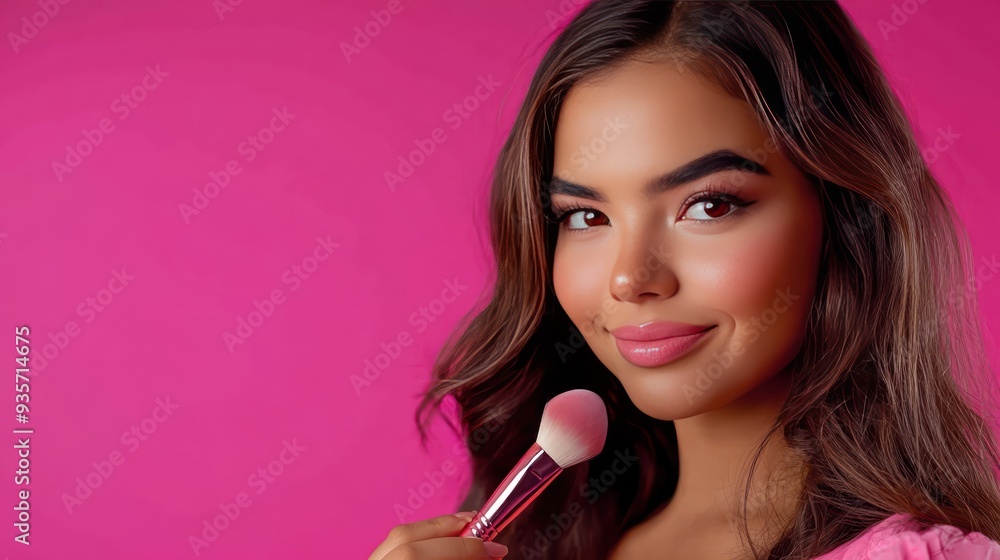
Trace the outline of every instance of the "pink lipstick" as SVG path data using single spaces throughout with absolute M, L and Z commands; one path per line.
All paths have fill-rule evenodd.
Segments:
M 615 339 L 617 348 L 625 360 L 639 367 L 657 367 L 678 359 L 687 352 L 713 329 L 715 325 L 706 326 L 664 321 L 653 321 L 637 326 L 622 326 L 610 331 Z

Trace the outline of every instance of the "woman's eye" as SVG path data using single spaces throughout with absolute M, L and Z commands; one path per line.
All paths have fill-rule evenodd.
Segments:
M 728 197 L 715 195 L 708 197 L 702 198 L 696 201 L 689 206 L 683 216 L 684 219 L 688 219 L 704 221 L 716 220 L 724 217 L 730 214 L 741 205 L 729 200 Z
M 735 213 L 742 208 L 754 203 L 729 194 L 708 192 L 697 195 L 693 201 L 688 206 L 680 218 L 697 221 L 708 222 L 719 220 L 727 217 Z M 582 232 L 598 226 L 610 225 L 610 221 L 606 215 L 594 209 L 574 206 L 556 214 L 560 216 L 554 220 L 563 228 L 572 231 Z
M 579 209 L 581 210 L 571 211 L 564 215 L 561 221 L 567 229 L 574 230 L 583 230 L 592 227 L 603 225 L 607 225 L 608 221 L 607 217 L 601 212 L 591 209 Z

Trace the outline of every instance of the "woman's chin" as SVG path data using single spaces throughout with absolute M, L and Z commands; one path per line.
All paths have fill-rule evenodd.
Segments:
M 639 369 L 632 367 L 630 371 L 617 376 L 631 400 L 639 410 L 648 416 L 660 420 L 680 420 L 719 408 L 712 388 L 699 389 L 688 375 L 679 372 L 672 374 L 666 371 L 654 372 L 647 370 L 633 371 Z

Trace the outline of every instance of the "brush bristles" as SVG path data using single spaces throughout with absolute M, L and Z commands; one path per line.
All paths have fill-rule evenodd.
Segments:
M 549 401 L 544 408 L 538 435 L 537 442 L 561 468 L 567 468 L 595 457 L 603 449 L 606 439 L 608 423 L 606 407 L 602 399 L 596 394 L 588 390 L 576 389 L 558 395 Z

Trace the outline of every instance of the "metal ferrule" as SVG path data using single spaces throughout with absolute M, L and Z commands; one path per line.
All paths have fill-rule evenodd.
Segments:
M 492 541 L 506 525 L 507 525 L 539 495 L 563 469 L 535 442 L 501 483 L 493 494 L 479 510 L 476 518 L 463 529 L 459 536 L 471 536 L 478 537 L 485 541 Z

